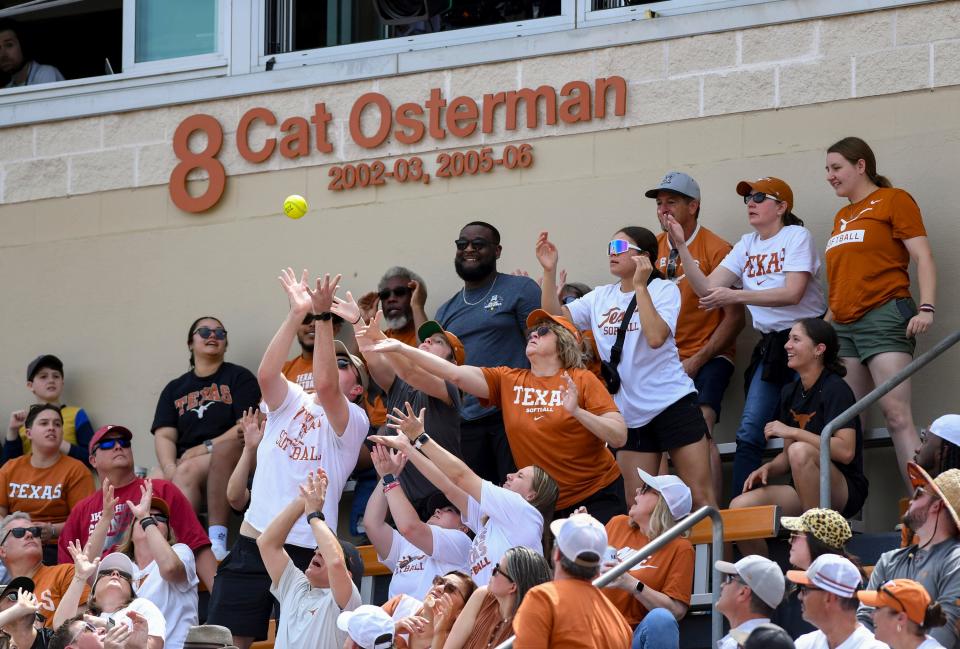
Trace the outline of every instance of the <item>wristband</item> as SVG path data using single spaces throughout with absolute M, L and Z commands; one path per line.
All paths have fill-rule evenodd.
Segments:
M 327 312 L 323 312 L 317 315 L 316 314 L 316 319 L 324 321 L 329 321 L 332 317 L 332 313 L 328 311 Z
M 635 593 L 640 593 L 644 591 L 645 585 L 643 582 L 638 580 L 638 582 L 636 586 L 635 587 Z
M 414 447 L 418 450 L 422 448 L 422 446 L 432 439 L 424 432 L 419 435 L 416 439 L 414 443 Z
M 356 325 L 357 324 L 361 321 L 362 317 L 359 313 L 358 316 L 356 320 L 351 323 L 352 325 Z
M 383 493 L 386 494 L 391 490 L 400 486 L 399 482 L 395 481 L 392 482 L 384 485 L 383 489 Z
M 384 486 L 388 485 L 396 481 L 396 477 L 393 474 L 389 473 L 383 476 L 382 479 Z
M 213 452 L 214 444 L 212 440 L 208 439 L 203 442 L 203 443 L 205 447 L 208 454 L 212 454 Z
M 325 517 L 322 511 L 314 511 L 307 515 L 308 526 L 314 519 L 318 519 L 325 522 Z
M 147 516 L 140 520 L 140 525 L 145 532 L 150 526 L 155 526 L 159 523 L 151 516 Z
M 918 310 L 924 312 L 935 313 L 936 310 L 934 305 L 926 303 L 919 305 Z

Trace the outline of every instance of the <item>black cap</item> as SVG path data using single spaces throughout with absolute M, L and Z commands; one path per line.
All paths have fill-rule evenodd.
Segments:
M 35 584 L 29 577 L 16 577 L 8 583 L 0 594 L 0 599 L 6 596 L 11 592 L 16 594 L 21 589 L 28 592 L 34 592 Z
M 35 375 L 43 368 L 48 368 L 53 369 L 63 374 L 63 363 L 58 357 L 48 354 L 37 356 L 28 366 L 27 371 L 27 381 L 32 381 Z

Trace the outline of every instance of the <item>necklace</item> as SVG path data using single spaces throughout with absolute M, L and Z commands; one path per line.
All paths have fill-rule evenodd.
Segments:
M 475 302 L 470 302 L 466 300 L 465 294 L 466 286 L 461 291 L 461 296 L 462 300 L 466 305 L 470 306 L 474 306 L 478 304 L 487 298 L 490 294 L 495 286 L 497 279 L 496 275 L 493 282 L 485 295 Z

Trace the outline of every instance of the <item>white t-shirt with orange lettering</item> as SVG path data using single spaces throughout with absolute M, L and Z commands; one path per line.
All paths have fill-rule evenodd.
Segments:
M 737 275 L 744 289 L 758 291 L 785 287 L 787 272 L 805 272 L 811 274 L 805 292 L 798 305 L 770 307 L 748 305 L 756 330 L 767 333 L 789 329 L 798 320 L 809 317 L 819 317 L 826 312 L 826 303 L 821 282 L 821 264 L 811 232 L 803 226 L 789 225 L 784 227 L 774 236 L 764 240 L 755 232 L 745 234 L 720 264 Z
M 495 485 L 488 481 L 482 481 L 480 502 L 469 495 L 467 513 L 462 517 L 463 521 L 475 534 L 469 554 L 469 573 L 478 587 L 487 585 L 492 575 L 493 566 L 497 565 L 507 550 L 517 546 L 525 546 L 542 555 L 543 515 L 519 494 Z
M 273 519 L 278 511 L 298 495 L 298 488 L 310 472 L 322 466 L 329 479 L 323 513 L 330 529 L 337 530 L 339 503 L 343 488 L 357 461 L 360 449 L 369 427 L 369 421 L 363 408 L 349 402 L 349 419 L 343 434 L 338 436 L 331 427 L 323 407 L 318 404 L 313 394 L 307 394 L 300 385 L 287 381 L 288 392 L 280 406 L 268 414 L 263 438 L 257 449 L 257 467 L 252 485 L 250 504 L 244 519 L 261 533 Z M 294 526 L 287 538 L 287 543 L 311 549 L 316 547 L 316 541 L 305 517 L 301 517 Z
M 683 369 L 674 339 L 681 305 L 680 289 L 670 281 L 655 278 L 647 287 L 656 311 L 669 327 L 670 334 L 664 344 L 655 349 L 650 347 L 642 333 L 638 314 L 634 311 L 625 336 L 622 354 L 618 369 L 621 379 L 621 388 L 613 397 L 629 428 L 643 427 L 669 406 L 688 394 L 696 392 L 693 382 Z M 602 359 L 608 361 L 627 307 L 635 293 L 620 291 L 620 283 L 599 286 L 581 298 L 566 305 L 570 312 L 574 323 L 578 329 L 592 329 Z
M 471 539 L 460 529 L 447 529 L 431 524 L 433 553 L 429 555 L 394 530 L 389 554 L 385 557 L 378 557 L 382 563 L 393 571 L 388 593 L 391 598 L 399 594 L 404 594 L 422 601 L 432 586 L 432 580 L 438 575 L 442 575 L 454 570 L 466 571 L 468 558 L 471 547 Z

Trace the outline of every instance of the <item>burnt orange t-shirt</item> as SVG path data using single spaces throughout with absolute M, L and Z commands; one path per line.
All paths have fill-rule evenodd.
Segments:
M 675 283 L 681 291 L 681 307 L 678 318 L 675 339 L 680 358 L 684 360 L 696 354 L 708 341 L 724 318 L 723 309 L 704 310 L 699 308 L 699 298 L 689 281 L 685 277 L 682 261 L 678 255 L 676 259 L 677 266 L 674 278 L 667 278 L 667 268 L 671 247 L 666 233 L 660 233 L 658 237 L 658 256 L 657 267 L 664 277 Z M 699 269 L 707 276 L 719 265 L 732 248 L 729 243 L 708 229 L 698 225 L 691 240 L 686 243 L 691 256 L 698 262 Z M 719 354 L 733 362 L 735 355 L 735 348 L 733 343 Z
M 313 372 L 312 359 L 306 359 L 301 355 L 293 359 L 287 361 L 282 367 L 282 373 L 286 379 L 299 385 L 308 393 L 314 393 L 315 389 L 313 377 Z
M 623 616 L 601 592 L 589 582 L 575 579 L 563 579 L 540 584 L 527 592 L 514 618 L 513 624 L 516 635 L 514 649 L 625 649 L 630 646 L 632 632 Z
M 401 329 L 388 329 L 383 332 L 389 338 L 398 340 L 410 346 L 416 347 L 420 344 L 416 329 L 411 321 L 407 326 Z
M 869 311 L 893 299 L 910 297 L 909 254 L 902 240 L 926 235 L 920 211 L 912 196 L 900 189 L 880 188 L 862 200 L 842 208 L 835 217 L 834 229 L 826 247 L 825 255 L 829 293 L 829 307 L 836 322 L 849 323 L 859 319 Z
M 640 562 L 629 574 L 651 588 L 689 606 L 692 592 L 695 557 L 694 548 L 688 539 L 677 537 L 654 554 Z M 625 515 L 619 515 L 610 519 L 606 525 L 609 545 L 618 549 L 618 558 L 623 560 L 648 544 L 650 540 L 643 532 L 630 526 L 630 518 Z M 625 617 L 630 625 L 637 625 L 649 611 L 631 593 L 615 588 L 605 588 L 601 590 Z
M 57 606 L 69 587 L 74 575 L 74 564 L 59 564 L 54 566 L 41 565 L 31 578 L 35 584 L 34 592 L 40 604 L 39 613 L 45 617 L 45 626 L 52 628 L 52 623 Z M 81 605 L 86 603 L 90 590 L 89 585 L 85 585 L 80 600 Z
M 621 475 L 613 455 L 604 442 L 592 433 L 564 409 L 561 396 L 566 384 L 562 374 L 545 377 L 536 376 L 528 369 L 498 367 L 481 368 L 489 389 L 489 398 L 480 401 L 483 406 L 493 405 L 501 408 L 508 440 L 517 468 L 535 464 L 544 469 L 558 484 L 560 491 L 556 509 L 563 509 L 579 502 L 615 481 Z M 587 370 L 574 368 L 567 371 L 579 390 L 579 406 L 596 415 L 619 411 L 610 394 L 596 376 Z
M 61 523 L 66 520 L 72 508 L 79 502 L 94 492 L 94 482 L 90 471 L 82 462 L 61 454 L 56 463 L 46 468 L 34 468 L 30 462 L 32 455 L 20 456 L 9 461 L 0 468 L 0 506 L 5 507 L 8 512 L 27 512 L 35 522 Z

